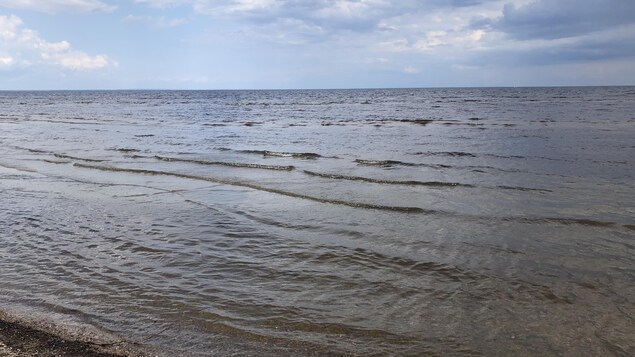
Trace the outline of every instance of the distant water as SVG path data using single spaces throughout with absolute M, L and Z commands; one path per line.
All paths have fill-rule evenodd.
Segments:
M 0 92 L 0 308 L 125 338 L 164 350 L 166 355 L 429 355 L 635 355 L 635 87 L 592 88 L 417 89 L 282 91 L 190 91 Z

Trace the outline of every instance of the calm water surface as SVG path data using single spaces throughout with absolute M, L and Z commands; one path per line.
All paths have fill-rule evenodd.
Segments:
M 409 89 L 400 90 L 0 92 L 0 309 L 139 342 L 160 349 L 166 356 L 261 355 L 609 355 L 635 355 L 635 87 L 599 88 Z

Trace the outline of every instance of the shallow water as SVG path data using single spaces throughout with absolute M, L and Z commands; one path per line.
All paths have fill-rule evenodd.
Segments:
M 493 355 L 535 354 L 556 355 L 631 355 L 635 353 L 635 143 L 635 87 L 604 87 L 600 88 L 547 88 L 267 91 L 0 92 L 0 308 L 134 340 L 174 355 L 260 354 L 265 355 Z

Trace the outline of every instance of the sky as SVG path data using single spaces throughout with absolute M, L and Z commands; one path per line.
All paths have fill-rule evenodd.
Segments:
M 635 85 L 635 0 L 258 0 L 0 0 L 0 90 L 40 89 L 230 89 L 522 86 L 599 85 Z

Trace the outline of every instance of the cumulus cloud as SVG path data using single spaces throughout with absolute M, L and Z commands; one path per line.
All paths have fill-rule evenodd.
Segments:
M 82 52 L 77 51 L 67 52 L 61 53 L 57 52 L 49 53 L 46 52 L 42 53 L 42 59 L 69 69 L 78 70 L 91 70 L 103 68 L 107 66 L 111 63 L 107 57 L 102 55 L 90 56 Z
M 24 27 L 21 19 L 14 15 L 0 15 L 0 47 L 8 53 L 0 55 L 0 65 L 5 66 L 30 66 L 36 64 L 40 64 L 53 65 L 72 70 L 93 70 L 98 69 L 117 64 L 104 55 L 91 56 L 81 51 L 73 49 L 68 41 L 52 42 L 45 41 L 36 31 Z
M 74 12 L 110 12 L 117 8 L 98 0 L 0 0 L 0 6 L 18 9 L 26 9 L 52 13 L 69 11 Z

